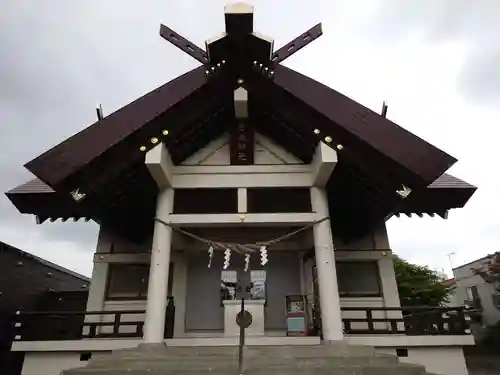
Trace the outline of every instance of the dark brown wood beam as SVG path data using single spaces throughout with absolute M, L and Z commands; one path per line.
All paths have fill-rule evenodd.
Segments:
M 265 108 L 262 104 L 251 97 L 249 97 L 249 121 L 255 126 L 255 130 L 270 138 L 275 142 L 291 152 L 305 163 L 310 163 L 313 157 L 316 144 L 313 140 L 303 137 L 297 133 L 281 119 L 276 117 Z
M 37 224 L 41 224 L 45 222 L 48 218 L 49 217 L 38 215 L 36 215 L 35 218 L 36 218 L 36 222 Z
M 180 35 L 173 30 L 166 26 L 162 24 L 160 26 L 160 36 L 178 48 L 198 61 L 203 64 L 208 64 L 208 55 L 204 50 Z
M 446 220 L 448 219 L 449 211 L 447 210 L 443 210 L 445 211 L 436 212 L 437 215 Z
M 271 60 L 275 63 L 280 63 L 282 62 L 303 48 L 318 38 L 323 34 L 321 22 L 310 29 L 282 47 L 272 54 L 272 58 Z
M 168 137 L 165 139 L 165 143 L 168 149 L 171 153 L 175 153 L 176 149 L 183 148 L 186 144 L 199 135 L 200 130 L 217 123 L 219 120 L 227 121 L 229 109 L 228 107 L 232 106 L 232 102 L 228 100 L 223 100 L 220 105 L 216 106 L 213 111 L 209 112 L 202 118 L 194 122 L 188 127 L 186 127 L 182 133 L 180 133 L 175 137 Z M 230 118 L 235 118 L 232 114 Z
M 235 119 L 224 111 L 224 112 L 213 118 L 209 121 L 196 126 L 196 131 L 190 131 L 189 133 L 182 137 L 182 141 L 170 146 L 169 149 L 172 161 L 176 166 L 212 141 L 223 134 L 229 127 L 229 123 Z

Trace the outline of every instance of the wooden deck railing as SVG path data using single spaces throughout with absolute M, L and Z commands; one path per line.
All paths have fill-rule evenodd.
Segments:
M 133 310 L 119 311 L 97 311 L 75 312 L 68 311 L 64 312 L 17 312 L 14 318 L 14 341 L 34 341 L 57 340 L 76 340 L 86 338 L 125 338 L 142 337 L 144 320 L 124 319 L 124 317 L 133 315 L 144 314 L 144 311 Z
M 143 338 L 143 331 L 145 310 L 117 310 L 115 311 L 65 311 L 31 312 L 18 311 L 12 318 L 13 341 L 26 341 L 73 340 L 99 338 Z M 166 315 L 164 338 L 173 338 L 175 315 L 175 305 L 173 297 L 169 296 Z
M 366 334 L 370 335 L 391 334 L 420 335 L 463 335 L 470 334 L 469 323 L 469 319 L 464 307 L 422 307 L 394 308 L 382 307 L 378 308 L 372 307 L 368 308 L 360 307 L 342 307 L 344 331 L 347 334 Z
M 134 310 L 122 311 L 64 312 L 18 312 L 13 319 L 13 327 L 14 341 L 22 341 L 75 340 L 87 338 L 143 338 L 144 311 Z M 450 308 L 440 308 L 418 307 L 411 308 L 363 307 L 342 307 L 344 331 L 346 335 L 388 335 L 393 334 L 416 335 L 463 335 L 470 334 L 469 323 L 466 310 L 460 307 Z M 165 338 L 172 338 L 175 313 L 167 312 Z

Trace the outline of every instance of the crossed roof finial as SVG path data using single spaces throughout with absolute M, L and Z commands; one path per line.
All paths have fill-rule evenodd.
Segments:
M 225 31 L 221 36 L 206 41 L 206 51 L 163 24 L 160 27 L 160 35 L 169 42 L 204 65 L 214 65 L 235 56 L 228 56 L 228 54 L 234 55 L 235 48 L 249 55 L 248 58 L 252 61 L 280 63 L 322 35 L 322 26 L 318 24 L 300 35 L 274 53 L 274 41 L 258 33 L 253 30 L 253 20 L 254 6 L 240 2 L 226 5 L 224 9 L 225 17 Z

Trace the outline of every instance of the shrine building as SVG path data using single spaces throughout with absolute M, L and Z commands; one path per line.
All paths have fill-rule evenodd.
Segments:
M 466 375 L 462 346 L 474 344 L 461 308 L 449 309 L 422 326 L 400 305 L 386 223 L 392 216 L 433 216 L 435 220 L 447 219 L 450 210 L 464 207 L 477 188 L 446 173 L 457 160 L 387 118 L 387 105 L 379 114 L 329 87 L 282 65 L 283 61 L 322 35 L 321 23 L 277 50 L 272 40 L 253 29 L 253 7 L 244 4 L 226 5 L 224 34 L 207 42 L 204 50 L 162 24 L 159 35 L 198 61 L 200 66 L 150 92 L 108 116 L 97 110 L 98 121 L 24 165 L 35 177 L 5 194 L 21 213 L 34 216 L 38 224 L 48 225 L 55 220 L 92 220 L 100 226 L 86 311 L 65 320 L 66 329 L 61 331 L 51 315 L 19 311 L 19 330 L 11 350 L 26 352 L 24 375 L 31 375 L 50 356 L 51 366 L 59 371 L 78 365 L 83 353 L 105 352 L 146 343 L 165 343 L 172 346 L 236 345 L 240 331 L 236 321 L 242 299 L 253 320 L 246 332 L 248 345 L 311 345 L 339 341 L 372 346 L 388 354 L 405 348 L 408 361 L 424 365 L 430 371 L 444 375 Z M 38 332 L 36 326 L 52 324 L 55 329 Z M 40 323 L 28 325 L 31 318 Z

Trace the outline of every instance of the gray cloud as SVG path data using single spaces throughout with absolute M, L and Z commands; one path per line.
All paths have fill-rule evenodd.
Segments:
M 4 192 L 33 177 L 21 167 L 24 163 L 93 122 L 95 118 L 95 105 L 100 101 L 107 112 L 115 110 L 165 81 L 182 72 L 183 68 L 161 69 L 160 65 L 165 63 L 166 49 L 157 36 L 158 20 L 151 22 L 142 20 L 146 27 L 120 28 L 113 27 L 116 21 L 122 24 L 129 23 L 136 15 L 141 25 L 141 13 L 132 7 L 125 7 L 121 1 L 119 20 L 114 20 L 117 2 L 104 4 L 96 1 L 86 3 L 58 1 L 37 2 L 29 1 L 8 1 L 3 7 L 4 12 L 0 14 L 0 101 L 0 144 L 2 151 L 0 155 L 0 190 Z M 38 234 L 50 246 L 51 241 L 64 241 L 77 244 L 79 249 L 89 252 L 95 250 L 96 225 L 80 223 L 51 223 L 38 226 L 34 225 L 34 218 L 20 215 L 2 194 L 0 198 L 0 224 L 5 228 L 16 228 Z M 19 235 L 11 237 L 21 245 L 24 237 Z M 117 33 L 121 33 L 121 38 L 116 38 Z M 143 12 L 143 18 L 148 16 Z
M 498 18 L 500 14 L 500 2 L 493 0 L 478 0 L 473 2 L 466 0 L 409 0 L 405 1 L 393 0 L 382 0 L 377 10 L 365 25 L 366 29 L 373 29 L 372 37 L 390 43 L 404 43 L 408 37 L 418 35 L 431 43 L 452 42 L 463 43 L 466 53 L 464 61 L 456 61 L 462 66 L 458 84 L 463 94 L 467 99 L 479 102 L 486 100 L 495 101 L 500 95 L 500 42 L 500 27 L 498 23 Z

